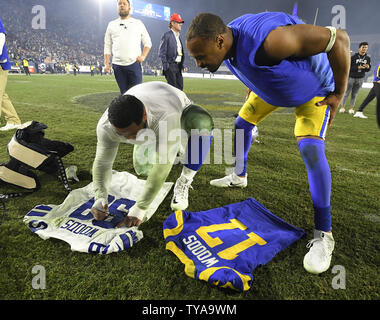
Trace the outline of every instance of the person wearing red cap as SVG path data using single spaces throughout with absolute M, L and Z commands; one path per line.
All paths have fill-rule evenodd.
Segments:
M 167 83 L 183 91 L 183 79 L 182 72 L 184 69 L 184 54 L 182 42 L 180 38 L 180 32 L 184 21 L 178 13 L 175 13 L 171 15 L 169 22 L 169 28 L 170 30 L 164 33 L 161 38 L 159 48 L 159 56 L 162 62 L 163 73 L 167 81 Z

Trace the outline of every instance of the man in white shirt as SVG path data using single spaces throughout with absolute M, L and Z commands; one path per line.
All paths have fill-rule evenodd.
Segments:
M 199 106 L 192 104 L 184 92 L 166 83 L 159 81 L 152 81 L 137 85 L 113 100 L 98 122 L 97 129 L 97 136 L 98 140 L 95 159 L 93 165 L 93 182 L 95 197 L 95 202 L 91 210 L 96 220 L 103 220 L 108 214 L 108 191 L 112 174 L 112 168 L 120 143 L 134 144 L 136 149 L 136 145 L 145 146 L 150 153 L 154 155 L 145 186 L 136 203 L 130 210 L 128 215 L 122 223 L 128 226 L 140 225 L 144 218 L 146 210 L 155 198 L 165 181 L 171 169 L 181 145 L 181 141 L 185 136 L 187 140 L 184 165 L 181 175 L 177 180 L 174 189 L 174 193 L 171 203 L 172 210 L 185 210 L 188 206 L 188 190 L 191 186 L 192 180 L 206 158 L 210 149 L 213 126 L 213 120 L 209 113 Z M 140 157 L 139 161 L 143 162 L 147 160 Z
M 184 68 L 184 54 L 182 42 L 180 38 L 180 33 L 182 26 L 184 22 L 181 17 L 178 13 L 174 13 L 169 20 L 169 30 L 162 35 L 159 47 L 159 56 L 162 62 L 163 72 L 168 83 L 173 86 L 183 91 L 183 82 L 182 71 Z
M 105 72 L 109 74 L 111 67 L 110 60 L 112 54 L 112 66 L 121 94 L 125 93 L 128 89 L 137 84 L 142 83 L 142 75 L 141 64 L 146 58 L 152 46 L 151 39 L 142 21 L 131 17 L 130 14 L 130 5 L 129 0 L 118 0 L 118 10 L 119 18 L 110 22 L 107 28 L 104 41 L 104 52 Z M 143 46 L 143 50 L 141 52 L 141 42 Z

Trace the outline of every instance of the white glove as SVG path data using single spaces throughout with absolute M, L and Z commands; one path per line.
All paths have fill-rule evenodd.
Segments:
M 108 201 L 104 198 L 100 198 L 94 202 L 93 207 L 98 210 L 101 211 L 106 212 L 105 209 L 106 204 L 108 207 Z
M 145 216 L 145 210 L 138 208 L 135 204 L 134 206 L 130 208 L 128 215 L 130 217 L 134 217 L 142 221 Z
M 78 170 L 77 166 L 73 165 L 72 165 L 65 169 L 65 172 L 68 180 L 74 180 L 78 182 L 79 182 L 79 180 L 77 176 L 77 170 Z

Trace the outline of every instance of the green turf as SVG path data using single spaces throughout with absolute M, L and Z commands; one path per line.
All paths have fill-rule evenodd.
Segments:
M 36 193 L 7 202 L 7 215 L 0 229 L 0 299 L 155 299 L 235 300 L 276 299 L 379 299 L 379 243 L 380 203 L 379 199 L 380 181 L 380 131 L 375 122 L 375 105 L 373 101 L 365 110 L 368 120 L 357 119 L 347 114 L 338 114 L 327 135 L 326 151 L 332 173 L 332 219 L 336 245 L 331 266 L 344 266 L 346 273 L 346 289 L 334 289 L 332 285 L 335 275 L 330 270 L 317 277 L 303 270 L 302 261 L 306 251 L 307 239 L 302 239 L 278 255 L 266 265 L 255 269 L 252 288 L 244 294 L 214 287 L 205 282 L 188 278 L 180 261 L 166 249 L 162 231 L 163 222 L 170 213 L 170 194 L 150 220 L 141 226 L 145 238 L 128 251 L 104 256 L 72 252 L 68 243 L 52 239 L 44 241 L 30 231 L 22 222 L 23 216 L 37 204 L 62 204 L 66 194 L 57 178 L 38 172 L 43 187 Z M 309 239 L 313 228 L 313 211 L 307 183 L 306 171 L 293 136 L 294 115 L 292 110 L 286 109 L 269 116 L 259 127 L 260 135 L 250 152 L 248 166 L 248 188 L 240 190 L 216 190 L 209 186 L 209 180 L 224 176 L 226 165 L 204 165 L 194 180 L 188 211 L 207 210 L 253 197 L 282 219 L 307 231 Z M 7 91 L 23 121 L 36 120 L 47 124 L 46 137 L 72 143 L 76 150 L 64 158 L 64 165 L 78 165 L 80 182 L 72 186 L 77 189 L 91 182 L 90 170 L 95 154 L 97 121 L 109 102 L 119 93 L 114 77 L 66 76 L 13 76 L 9 77 Z M 207 108 L 215 118 L 216 128 L 232 128 L 235 114 L 244 100 L 246 90 L 240 82 L 231 80 L 185 79 L 185 91 L 194 102 Z M 116 170 L 133 172 L 131 146 L 122 146 L 114 166 Z M 43 265 L 46 271 L 46 290 L 37 290 L 32 287 L 32 268 L 36 265 Z M 0 136 L 0 161 L 8 161 L 6 146 L 14 132 L 2 132 Z M 175 181 L 182 168 L 175 165 L 167 180 Z M 368 91 L 364 89 L 359 92 L 358 104 L 364 99 Z M 164 80 L 163 78 L 145 77 L 143 81 Z

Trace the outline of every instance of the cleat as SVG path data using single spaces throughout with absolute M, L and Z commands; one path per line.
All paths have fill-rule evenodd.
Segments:
M 355 113 L 354 109 L 350 109 L 349 112 L 349 114 L 354 114 Z
M 175 211 L 178 210 L 185 210 L 188 206 L 188 194 L 189 188 L 192 188 L 191 184 L 192 180 L 186 179 L 186 178 L 182 176 L 177 179 L 176 184 L 175 184 L 173 193 L 174 193 L 171 203 L 171 209 Z
M 304 258 L 303 263 L 305 270 L 313 274 L 319 274 L 329 269 L 331 261 L 332 254 L 334 247 L 335 242 L 332 236 L 332 232 L 325 232 L 317 230 L 314 230 L 314 239 L 310 240 L 307 245 L 307 248 L 311 248 Z
M 345 112 L 345 108 L 343 107 L 339 109 L 339 113 L 344 113 Z
M 247 175 L 246 173 L 245 177 L 241 177 L 237 176 L 233 171 L 233 173 L 224 177 L 219 179 L 215 179 L 210 181 L 210 185 L 218 187 L 232 187 L 245 188 L 247 185 Z

